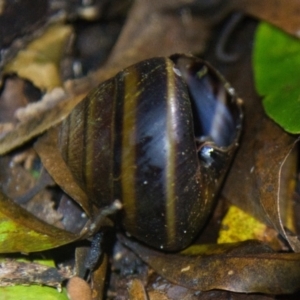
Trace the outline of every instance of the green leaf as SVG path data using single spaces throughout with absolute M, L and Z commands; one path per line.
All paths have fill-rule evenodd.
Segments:
M 297 39 L 266 23 L 261 23 L 256 32 L 253 61 L 254 67 L 255 85 L 259 94 L 264 97 L 263 104 L 266 112 L 270 117 L 287 131 L 291 133 L 300 133 L 300 76 L 299 72 L 300 66 L 300 41 Z
M 1 299 L 10 300 L 34 300 L 38 299 L 49 300 L 68 300 L 65 289 L 62 293 L 58 291 L 54 288 L 42 286 L 12 286 L 10 287 L 4 287 L 0 288 L 0 297 Z

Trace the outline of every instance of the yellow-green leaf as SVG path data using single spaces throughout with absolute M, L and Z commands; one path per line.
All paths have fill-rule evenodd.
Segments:
M 44 300 L 68 300 L 68 298 L 65 289 L 61 292 L 54 288 L 42 286 L 36 286 L 32 285 L 34 286 L 18 286 L 4 287 L 0 288 L 0 299 L 11 300 L 35 300 L 39 299 Z
M 260 222 L 250 215 L 233 205 L 229 209 L 226 215 L 223 219 L 221 229 L 219 233 L 218 243 L 233 243 L 247 240 L 252 239 L 257 239 L 261 240 L 261 238 L 264 234 L 267 227 L 266 225 Z
M 48 224 L 37 218 L 15 203 L 1 192 L 0 193 L 0 253 L 4 253 L 21 252 L 26 253 L 45 250 L 57 247 L 71 242 L 79 238 L 77 235 L 71 233 Z

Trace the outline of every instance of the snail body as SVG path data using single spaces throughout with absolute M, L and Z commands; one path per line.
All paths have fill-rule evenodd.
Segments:
M 197 58 L 181 55 L 174 55 L 169 58 L 154 58 L 146 60 L 125 69 L 93 90 L 83 101 L 78 104 L 61 126 L 59 136 L 59 146 L 63 157 L 78 183 L 97 207 L 102 208 L 119 199 L 123 205 L 120 223 L 128 233 L 150 246 L 170 251 L 181 250 L 190 244 L 203 226 L 212 208 L 215 197 L 237 145 L 238 138 L 240 134 L 242 116 L 240 104 L 231 88 L 217 72 L 207 63 Z

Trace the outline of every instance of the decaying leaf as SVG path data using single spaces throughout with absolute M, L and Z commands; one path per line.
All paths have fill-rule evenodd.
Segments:
M 210 26 L 188 9 L 177 9 L 172 11 L 172 5 L 187 4 L 189 0 L 177 0 L 173 2 L 139 0 L 134 3 L 118 42 L 105 66 L 82 80 L 71 81 L 65 85 L 61 95 L 53 102 L 42 101 L 21 110 L 16 114 L 20 123 L 11 131 L 0 138 L 0 154 L 9 152 L 61 122 L 84 96 L 88 90 L 127 66 L 148 57 L 167 55 L 174 52 L 200 52 L 205 48 Z M 161 298 L 157 298 L 159 293 L 152 293 L 150 299 L 175 299 L 184 294 L 189 299 L 193 293 L 187 289 L 199 290 L 222 289 L 243 293 L 257 292 L 270 294 L 292 293 L 300 289 L 300 258 L 298 253 L 275 253 L 268 247 L 256 242 L 247 242 L 240 244 L 205 246 L 202 251 L 196 250 L 197 256 L 187 255 L 164 254 L 147 249 L 139 244 L 127 241 L 126 244 L 135 251 L 154 269 L 164 277 L 186 288 L 176 287 L 163 294 Z M 265 117 L 260 106 L 251 99 L 245 99 L 246 123 L 244 137 L 233 171 L 226 185 L 224 194 L 230 200 L 270 225 L 288 239 L 294 250 L 298 249 L 298 239 L 287 234 L 284 226 L 291 228 L 290 213 L 284 213 L 285 207 L 290 211 L 290 202 L 283 208 L 278 194 L 283 194 L 279 182 L 281 167 L 293 145 L 294 138 L 284 133 Z M 25 252 L 38 251 L 59 246 L 77 240 L 79 236 L 49 225 L 37 219 L 16 205 L 13 201 L 3 195 L 0 199 L 0 251 L 7 252 L 21 251 Z M 93 299 L 99 299 L 103 291 L 106 263 L 97 268 L 91 275 Z M 64 179 L 67 185 L 73 181 L 67 180 L 64 171 L 60 172 L 61 179 L 56 179 L 57 183 L 82 206 L 87 213 L 91 211 L 87 199 L 70 186 L 64 188 Z M 48 156 L 48 168 L 55 160 L 54 145 L 43 143 L 43 136 L 37 145 L 43 161 L 47 165 L 47 152 L 53 154 L 53 157 Z M 133 289 L 132 295 L 140 294 L 146 297 L 141 281 L 137 279 L 137 288 Z M 58 84 L 56 74 L 47 86 Z M 245 65 L 241 64 L 240 72 L 244 73 Z M 75 88 L 71 91 L 66 88 L 68 84 Z M 289 174 L 283 183 L 290 180 Z M 59 169 L 62 165 L 56 164 L 55 168 Z
M 299 38 L 300 36 L 300 4 L 298 0 L 280 0 L 276 1 L 270 0 L 231 0 L 233 6 L 235 10 L 239 10 L 256 17 L 269 22 L 270 23 Z
M 234 163 L 232 171 L 229 175 L 224 192 L 231 201 L 248 212 L 277 230 L 280 233 L 287 239 L 294 250 L 299 252 L 299 241 L 294 237 L 287 234 L 282 221 L 283 213 L 283 206 L 288 204 L 293 199 L 281 199 L 281 193 L 280 188 L 284 189 L 288 189 L 288 182 L 291 178 L 286 180 L 283 186 L 280 185 L 282 167 L 294 144 L 295 138 L 285 133 L 274 123 L 262 115 L 259 114 L 259 110 L 256 108 L 253 118 L 261 118 L 254 121 L 252 118 L 252 130 L 245 132 L 244 138 L 239 152 Z M 235 180 L 237 175 L 240 180 Z
M 287 233 L 283 222 L 285 211 L 293 212 L 289 208 L 293 199 L 287 197 L 284 199 L 280 196 L 285 194 L 284 189 L 290 189 L 290 182 L 294 180 L 296 174 L 291 169 L 287 177 L 282 178 L 282 169 L 296 141 L 296 137 L 285 132 L 275 123 L 266 116 L 262 108 L 261 100 L 256 93 L 253 82 L 253 75 L 251 69 L 250 57 L 244 56 L 236 65 L 227 71 L 227 78 L 233 84 L 244 101 L 244 106 L 245 120 L 243 126 L 243 133 L 240 146 L 229 173 L 222 192 L 226 198 L 237 206 L 266 224 L 272 227 L 289 241 L 291 247 L 297 252 L 299 248 L 299 243 L 296 237 Z
M 13 260 L 8 260 L 0 262 L 0 286 L 2 287 L 18 285 L 28 285 L 32 284 L 41 285 L 52 286 L 58 288 L 60 288 L 63 281 L 64 280 L 72 276 L 71 272 L 68 273 L 60 271 L 53 266 L 51 267 L 33 262 L 24 262 Z
M 247 240 L 256 239 L 265 242 L 269 244 L 273 243 L 280 244 L 276 238 L 277 232 L 274 230 L 269 229 L 266 225 L 261 222 L 257 220 L 252 216 L 246 213 L 237 207 L 232 205 L 225 216 L 222 221 L 221 228 L 219 232 L 218 242 L 219 244 L 226 243 L 234 243 Z
M 72 27 L 67 25 L 53 25 L 46 30 L 43 36 L 29 44 L 26 49 L 19 51 L 17 57 L 5 66 L 3 73 L 16 73 L 21 77 L 29 80 L 35 84 L 35 85 L 43 90 L 51 90 L 56 87 L 62 86 L 59 69 L 59 65 L 62 57 L 63 52 L 62 50 L 65 46 L 72 32 Z
M 145 290 L 144 287 L 143 283 L 139 280 L 137 279 L 133 279 L 129 284 L 129 290 L 130 300 L 135 300 L 133 299 L 140 300 L 147 300 L 147 298 L 148 298 Z
M 102 257 L 101 263 L 97 269 L 93 272 L 92 279 L 92 299 L 95 300 L 101 300 L 101 297 L 102 299 L 105 288 L 105 279 L 107 278 L 107 274 L 108 260 L 107 254 L 104 254 Z
M 34 137 L 42 133 L 46 130 L 56 125 L 62 121 L 70 112 L 75 106 L 78 103 L 83 99 L 82 95 L 71 97 L 69 95 L 69 99 L 64 93 L 59 95 L 59 99 L 56 104 L 46 108 L 41 111 L 39 109 L 39 114 L 34 114 L 27 120 L 23 122 L 18 124 L 13 130 L 8 132 L 4 135 L 0 136 L 0 154 L 4 154 L 19 146 L 20 146 Z
M 142 60 L 157 56 L 167 56 L 176 53 L 202 52 L 205 46 L 210 28 L 209 22 L 204 20 L 198 16 L 194 16 L 190 11 L 179 11 L 175 13 L 170 13 L 170 8 L 184 4 L 182 0 L 173 1 L 171 4 L 166 1 L 148 1 L 142 0 L 135 2 L 128 16 L 127 21 L 108 61 L 111 66 L 115 66 L 123 68 Z
M 56 128 L 49 131 L 42 137 L 39 140 L 35 145 L 35 149 L 38 153 L 41 159 L 43 164 L 57 184 L 71 197 L 79 204 L 80 204 L 88 215 L 92 215 L 92 208 L 88 198 L 85 192 L 77 185 L 72 173 L 70 171 L 62 157 L 59 151 L 57 141 L 58 134 Z
M 265 245 L 260 245 L 256 242 L 247 242 L 236 245 L 230 250 L 226 249 L 223 253 L 215 254 L 210 254 L 208 251 L 205 255 L 189 256 L 170 254 L 166 254 L 149 249 L 136 242 L 122 239 L 123 243 L 131 249 L 148 264 L 160 275 L 172 282 L 190 289 L 205 291 L 217 289 L 248 293 L 282 294 L 293 293 L 300 289 L 300 254 L 290 253 L 275 253 Z
M 2 123 L 7 122 L 16 123 L 17 119 L 15 117 L 15 111 L 20 108 L 25 107 L 30 103 L 35 101 L 39 99 L 41 93 L 30 83 L 28 81 L 20 79 L 20 78 L 14 75 L 15 76 L 8 76 L 3 83 L 2 91 L 0 98 L 0 122 Z
M 282 134 L 275 133 L 279 128 L 273 131 L 272 129 L 274 124 L 268 121 L 262 124 L 264 130 L 257 139 L 255 146 L 256 150 L 254 170 L 253 172 L 257 179 L 255 179 L 259 193 L 259 201 L 265 213 L 264 218 L 269 223 L 280 233 L 285 237 L 295 252 L 300 252 L 300 242 L 293 231 L 291 235 L 286 229 L 288 224 L 283 222 L 286 218 L 284 211 L 290 211 L 288 207 L 293 199 L 287 197 L 282 200 L 282 195 L 290 195 L 290 193 L 283 191 L 289 189 L 290 182 L 294 180 L 295 174 L 296 173 L 290 172 L 295 169 L 289 169 L 289 174 L 288 178 L 282 176 L 283 170 L 286 162 L 294 146 L 293 137 L 283 136 L 286 134 L 280 133 Z M 265 142 L 265 138 L 263 133 L 268 134 L 268 143 Z M 287 143 L 286 139 L 290 139 L 291 144 L 282 144 Z M 296 159 L 291 163 L 296 166 Z M 267 157 L 272 158 L 270 162 L 266 157 Z M 284 177 L 285 181 L 281 182 Z M 274 132 L 277 136 L 273 135 Z M 293 230 L 293 228 L 288 229 Z

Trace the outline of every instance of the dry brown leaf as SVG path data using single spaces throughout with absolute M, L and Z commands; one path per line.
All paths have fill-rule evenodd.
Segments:
M 300 4 L 298 0 L 276 0 L 278 1 L 270 0 L 231 0 L 233 5 L 234 9 L 242 11 L 255 17 L 266 21 L 299 38 L 300 38 Z
M 162 253 L 143 246 L 140 243 L 134 242 L 119 236 L 123 243 L 135 252 L 138 256 L 155 270 L 159 274 L 171 282 L 185 287 L 189 289 L 205 291 L 216 289 L 226 290 L 235 292 L 246 293 L 283 294 L 294 293 L 300 289 L 300 254 L 294 253 L 275 253 L 268 247 L 255 241 L 250 241 L 231 245 L 231 249 L 226 249 L 221 245 L 221 252 L 217 254 L 212 254 L 208 252 L 202 255 L 187 256 L 178 254 Z
M 86 194 L 79 186 L 73 176 L 73 175 L 60 154 L 57 142 L 58 135 L 57 132 L 57 128 L 52 128 L 54 129 L 48 131 L 45 135 L 38 140 L 34 147 L 39 155 L 44 166 L 57 184 L 71 197 L 80 205 L 81 205 L 85 212 L 90 216 L 92 212 L 91 204 Z
M 284 217 L 282 213 L 283 202 L 286 207 L 292 199 L 280 199 L 280 187 L 281 169 L 295 142 L 295 137 L 286 133 L 272 121 L 266 117 L 263 111 L 258 99 L 254 99 L 245 102 L 245 115 L 247 116 L 244 126 L 244 133 L 239 150 L 233 164 L 231 171 L 228 176 L 223 192 L 230 201 L 275 229 L 287 239 L 294 250 L 300 252 L 300 242 L 294 237 L 288 234 L 285 229 L 281 218 Z M 288 179 L 281 188 L 288 188 Z

